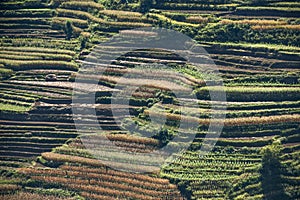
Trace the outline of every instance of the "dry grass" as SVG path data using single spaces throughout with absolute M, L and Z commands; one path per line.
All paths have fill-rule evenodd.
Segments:
M 81 190 L 98 194 L 109 195 L 113 197 L 121 198 L 126 199 L 136 199 L 147 200 L 151 199 L 151 196 L 139 194 L 134 193 L 127 191 L 117 190 L 99 186 L 97 187 L 89 185 L 83 185 L 71 184 L 68 186 L 72 189 L 74 189 Z
M 105 196 L 106 195 L 102 195 L 86 192 L 82 192 L 80 193 L 81 195 L 82 196 L 88 199 L 103 200 L 110 200 L 113 198 L 109 195 Z
M 231 126 L 250 125 L 266 124 L 279 123 L 298 122 L 300 122 L 300 115 L 296 114 L 294 115 L 282 115 L 276 116 L 258 117 L 238 118 L 226 119 L 225 122 L 225 126 Z
M 30 175 L 42 175 L 47 174 L 49 176 L 66 176 L 67 174 L 68 173 L 64 170 L 58 169 L 52 169 L 48 168 L 50 169 L 42 168 L 19 168 L 18 171 L 19 172 L 23 174 Z
M 125 134 L 109 134 L 105 136 L 110 140 L 115 141 L 121 141 L 131 143 L 138 143 L 142 144 L 151 145 L 155 146 L 159 144 L 157 140 L 150 138 L 146 138 L 134 136 L 132 136 Z
M 132 184 L 139 185 L 142 181 L 144 185 L 145 183 L 147 187 L 160 189 L 165 188 L 176 189 L 176 186 L 169 183 L 170 182 L 166 179 L 159 178 L 148 176 L 146 175 L 133 173 L 118 171 L 110 169 L 111 170 L 107 170 L 103 168 L 93 168 L 85 167 L 73 166 L 65 165 L 60 168 L 65 169 L 63 170 L 82 172 L 88 173 L 103 174 L 110 175 L 114 177 L 122 177 L 132 179 L 130 182 Z M 158 184 L 160 186 L 157 188 Z
M 147 189 L 140 187 L 144 182 L 140 182 L 135 186 L 131 184 L 131 179 L 125 178 L 121 178 L 103 174 L 101 175 L 94 174 L 92 173 L 88 174 L 84 172 L 73 172 L 69 171 L 68 175 L 77 178 L 50 177 L 52 176 L 31 176 L 32 179 L 47 182 L 53 182 L 62 184 L 68 188 L 73 189 L 80 189 L 85 191 L 94 192 L 102 194 L 107 194 L 119 197 L 121 197 L 123 192 L 128 194 L 125 196 L 129 196 L 140 195 L 138 199 L 145 199 L 164 195 L 165 193 L 161 191 L 151 190 L 152 189 Z M 118 191 L 122 192 L 122 193 L 118 193 Z M 141 194 L 147 194 L 144 196 Z M 108 191 L 103 190 L 104 188 Z
M 130 30 L 122 30 L 118 32 L 122 35 L 138 36 L 146 37 L 157 36 L 157 33 L 155 32 L 146 31 Z
M 251 27 L 254 30 L 266 30 L 281 29 L 295 30 L 299 31 L 300 29 L 300 25 L 255 25 Z
M 160 178 L 153 177 L 141 174 L 132 173 L 113 170 L 97 164 L 93 168 L 85 166 L 76 166 L 64 165 L 57 169 L 29 168 L 22 168 L 18 170 L 21 174 L 29 175 L 31 179 L 48 183 L 53 182 L 61 184 L 68 189 L 75 190 L 79 190 L 80 193 L 85 192 L 84 194 L 92 193 L 100 196 L 104 195 L 104 197 L 108 195 L 120 198 L 120 197 L 138 199 L 152 199 L 157 198 L 161 199 L 167 195 L 171 195 L 177 199 L 181 199 L 180 194 L 175 185 L 170 184 L 169 180 Z M 93 159 L 82 158 L 79 162 L 78 156 L 71 156 L 52 153 L 45 153 L 41 156 L 48 159 L 51 158 L 52 161 L 66 162 L 87 165 Z M 98 159 L 93 162 L 99 163 Z M 81 162 L 85 160 L 89 162 Z
M 64 17 L 53 17 L 52 22 L 54 24 L 58 24 L 62 26 L 64 26 L 66 22 L 67 21 L 73 22 L 71 23 L 75 26 L 77 26 L 83 28 L 87 28 L 88 26 L 88 21 L 79 19 Z
M 142 17 L 142 13 L 136 12 L 125 11 L 117 10 L 103 10 L 101 11 L 100 12 L 100 13 L 105 15 L 118 17 L 119 16 L 125 16 L 129 17 L 127 16 L 134 17 Z
M 12 184 L 0 184 L 0 193 L 4 193 L 15 192 L 15 191 L 20 189 L 20 187 L 16 185 Z
M 145 87 L 154 88 L 162 90 L 173 91 L 181 91 L 186 92 L 184 91 L 190 92 L 190 89 L 188 88 L 173 82 L 165 80 L 160 80 L 148 78 L 129 78 L 121 77 L 107 76 L 87 75 L 80 75 L 76 76 L 79 78 L 83 78 L 103 81 L 120 85 L 131 86 Z
M 250 117 L 232 118 L 228 118 L 224 120 L 216 119 L 201 119 L 194 117 L 182 116 L 178 114 L 164 113 L 160 113 L 148 110 L 143 111 L 145 114 L 164 119 L 166 118 L 172 120 L 187 122 L 196 123 L 204 125 L 209 125 L 210 123 L 219 124 L 223 124 L 224 121 L 224 126 L 232 126 L 253 125 L 264 124 L 281 123 L 296 122 L 300 122 L 300 116 L 299 114 L 289 115 L 278 115 L 274 116 L 256 117 Z
M 195 23 L 200 24 L 209 22 L 208 21 L 208 19 L 200 16 L 190 16 L 186 18 L 186 21 L 190 23 Z
M 74 198 L 64 198 L 55 196 L 35 194 L 26 192 L 19 192 L 21 193 L 5 195 L 0 195 L 0 199 L 7 200 L 74 200 Z
M 96 167 L 105 167 L 105 165 L 99 161 L 94 159 L 85 158 L 77 156 L 73 156 L 60 154 L 57 153 L 47 152 L 46 153 L 42 153 L 42 157 L 47 160 L 50 160 L 56 162 L 65 162 L 74 163 L 78 163 L 86 165 L 88 165 Z
M 82 8 L 80 9 L 84 8 L 86 9 L 91 8 L 95 9 L 100 10 L 104 9 L 104 6 L 98 3 L 96 3 L 93 1 L 66 1 L 61 4 L 61 7 L 66 8 L 73 8 L 71 9 Z
M 130 178 L 130 173 L 128 177 L 119 177 L 115 175 L 111 175 L 92 173 L 88 173 L 84 171 L 80 172 L 76 171 L 68 171 L 67 174 L 73 178 L 71 178 L 46 176 L 45 174 L 41 176 L 37 176 L 35 175 L 31 176 L 32 179 L 45 182 L 52 182 L 59 183 L 70 189 L 72 189 L 89 192 L 95 193 L 103 195 L 109 195 L 117 197 L 124 197 L 136 199 L 151 199 L 155 197 L 163 197 L 168 193 L 178 197 L 181 195 L 177 190 L 176 186 L 170 184 L 167 179 L 162 179 L 167 187 L 159 187 L 162 185 L 156 185 L 155 183 L 151 183 L 152 190 L 147 188 L 149 182 L 142 182 Z
M 47 160 L 51 160 L 55 162 L 63 162 L 74 163 L 78 163 L 95 167 L 104 167 L 108 165 L 110 165 L 120 169 L 127 170 L 137 169 L 139 171 L 156 171 L 160 170 L 156 167 L 154 166 L 144 166 L 144 165 L 125 163 L 127 164 L 111 161 L 102 161 L 94 159 L 86 158 L 81 157 L 77 156 L 64 155 L 50 152 L 48 152 L 42 154 L 42 157 Z
M 120 15 L 115 17 L 118 21 L 123 22 L 140 22 L 149 23 L 153 23 L 153 20 L 147 18 L 143 16 L 142 17 L 130 16 L 126 16 Z
M 80 19 L 84 19 L 86 20 L 88 19 L 94 22 L 101 24 L 108 25 L 114 27 L 149 27 L 152 25 L 150 24 L 135 22 L 110 22 L 100 18 L 98 18 L 94 16 L 87 12 L 75 10 L 62 9 L 58 8 L 60 9 L 56 9 L 60 16 L 71 17 L 75 18 L 76 17 Z
M 271 25 L 269 26 L 274 25 L 287 25 L 288 23 L 289 22 L 277 20 L 261 20 L 255 19 L 247 20 L 249 19 L 239 20 L 233 20 L 225 19 L 220 22 L 220 23 L 225 24 L 241 24 L 258 25 L 264 26 Z

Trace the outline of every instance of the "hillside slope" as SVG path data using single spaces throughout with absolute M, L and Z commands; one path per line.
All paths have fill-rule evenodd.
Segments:
M 229 0 L 172 0 L 165 0 L 150 4 L 146 1 L 108 1 L 21 0 L 17 1 L 7 0 L 0 2 L 0 153 L 0 199 L 97 199 L 216 199 L 300 199 L 299 160 L 300 140 L 299 136 L 300 108 L 300 36 L 300 5 L 298 1 L 267 0 L 263 1 Z M 218 140 L 212 137 L 210 141 L 217 141 L 214 150 L 199 158 L 199 152 L 208 131 L 208 122 L 211 117 L 211 98 L 209 92 L 222 90 L 217 86 L 204 83 L 208 74 L 196 72 L 197 68 L 179 56 L 179 52 L 165 51 L 161 49 L 140 49 L 124 54 L 116 60 L 114 56 L 122 49 L 135 46 L 130 39 L 123 41 L 119 33 L 142 41 L 152 37 L 149 33 L 123 30 L 152 27 L 173 29 L 188 35 L 207 51 L 218 69 L 223 81 L 227 99 L 226 110 L 220 110 L 226 117 L 223 130 Z M 94 131 L 89 114 L 73 114 L 72 102 L 74 82 L 78 72 L 87 62 L 101 71 L 101 64 L 105 64 L 105 73 L 95 94 L 95 104 L 91 105 L 95 109 L 101 131 Z M 141 166 L 121 153 L 111 151 L 102 140 L 104 136 L 129 152 L 145 153 L 169 144 L 175 148 L 186 145 L 171 139 L 178 137 L 183 142 L 192 131 L 189 127 L 178 127 L 181 119 L 198 122 L 197 133 L 187 151 L 173 154 L 174 159 L 157 169 L 157 160 L 149 160 Z M 101 159 L 129 169 L 148 166 L 154 173 L 139 174 L 115 169 L 104 165 L 86 148 L 90 145 L 96 145 L 105 154 Z M 129 105 L 115 103 L 113 110 L 119 114 L 117 121 L 113 116 L 110 104 L 123 98 L 122 92 L 115 89 L 116 83 L 122 75 L 125 79 L 124 85 L 128 87 L 139 86 L 130 99 Z M 86 128 L 88 134 L 98 134 L 99 143 L 83 144 L 73 120 Z M 184 91 L 186 87 L 194 90 L 185 97 L 178 98 L 167 89 L 165 85 L 173 85 L 175 90 Z M 149 124 L 149 116 L 161 117 L 167 116 L 166 124 L 161 128 L 159 124 Z M 144 66 L 151 64 L 167 65 L 167 70 L 151 69 L 152 74 L 145 74 Z M 82 78 L 83 84 L 88 84 L 96 68 L 91 67 Z M 113 37 L 122 42 L 116 46 L 97 46 Z M 177 101 L 187 102 L 187 106 L 183 111 Z M 78 104 L 76 109 L 90 109 L 84 104 Z M 196 101 L 187 100 L 193 95 L 198 96 Z M 158 133 L 148 139 L 147 133 Z M 216 102 L 217 106 L 222 107 L 225 102 Z M 146 82 L 145 77 L 155 77 Z M 130 117 L 123 111 L 130 110 Z M 160 78 L 167 82 L 156 82 Z M 115 98 L 112 93 L 120 95 Z

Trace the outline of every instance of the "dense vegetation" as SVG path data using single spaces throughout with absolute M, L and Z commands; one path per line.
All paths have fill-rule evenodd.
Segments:
M 111 0 L 71 0 L 6 0 L 0 2 L 0 153 L 0 199 L 190 199 L 300 199 L 300 171 L 299 167 L 300 147 L 299 127 L 300 117 L 300 45 L 300 5 L 299 1 L 260 0 Z M 222 133 L 218 139 L 211 136 L 210 140 L 217 143 L 209 154 L 199 157 L 198 151 L 202 146 L 212 114 L 209 91 L 219 91 L 223 89 L 218 86 L 206 85 L 207 73 L 198 73 L 197 69 L 175 53 L 158 49 L 138 50 L 130 52 L 115 60 L 112 56 L 125 46 L 94 46 L 119 34 L 144 40 L 153 36 L 151 32 L 131 31 L 127 29 L 152 26 L 172 29 L 188 35 L 207 51 L 217 66 L 224 83 L 227 100 L 226 110 L 220 110 L 226 117 Z M 100 60 L 109 64 L 99 82 L 99 88 L 95 96 L 97 117 L 102 130 L 90 144 L 83 144 L 74 124 L 75 119 L 88 128 L 88 133 L 95 134 L 88 114 L 72 115 L 72 91 L 78 70 L 87 62 L 92 66 Z M 102 139 L 107 138 L 130 152 L 146 153 L 167 145 L 175 149 L 186 144 L 172 140 L 177 136 L 183 141 L 193 132 L 187 127 L 177 127 L 181 119 L 197 124 L 197 133 L 187 151 L 174 154 L 174 159 L 161 167 L 156 166 L 158 159 L 149 160 L 141 166 L 122 154 L 111 151 Z M 124 78 L 123 84 L 129 87 L 139 86 L 130 99 L 129 105 L 118 104 L 113 106 L 117 113 L 122 113 L 127 108 L 132 116 L 120 115 L 117 121 L 112 116 L 110 103 L 122 99 L 122 93 L 116 97 L 112 95 L 116 83 L 123 74 L 130 74 Z M 154 173 L 136 174 L 107 167 L 86 149 L 86 145 L 97 145 L 105 152 L 102 159 L 106 161 L 113 161 L 115 166 L 122 166 L 126 171 L 133 168 L 152 169 Z M 177 99 L 166 87 L 169 83 L 175 91 L 183 91 L 187 88 L 193 88 L 192 95 L 197 96 L 198 101 L 190 102 L 186 99 Z M 167 70 L 154 69 L 148 74 L 141 66 L 148 63 L 167 64 Z M 149 122 L 149 116 L 159 118 L 166 117 L 166 123 L 163 127 Z M 80 80 L 87 85 L 95 70 L 91 67 Z M 187 107 L 182 111 L 177 100 L 187 101 Z M 123 43 L 126 47 L 131 46 L 130 40 Z M 217 107 L 222 107 L 224 102 L 217 102 Z M 154 132 L 158 133 L 150 137 L 144 137 Z M 166 82 L 155 80 L 163 77 Z M 87 105 L 76 105 L 81 109 Z

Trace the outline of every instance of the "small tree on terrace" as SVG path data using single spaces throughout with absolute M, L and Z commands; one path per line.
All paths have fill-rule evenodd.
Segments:
M 72 23 L 70 21 L 66 21 L 65 27 L 65 31 L 64 29 L 66 36 L 66 37 L 69 41 L 70 39 L 71 38 L 73 34 L 73 30 Z
M 140 10 L 143 14 L 144 13 L 148 12 L 151 8 L 153 4 L 153 0 L 140 0 L 139 5 Z
M 281 145 L 279 141 L 272 142 L 274 143 L 263 148 L 261 152 L 262 154 L 262 166 L 261 170 L 262 180 L 262 186 L 264 195 L 264 199 L 269 200 L 276 200 L 289 199 L 287 195 L 286 195 L 282 186 L 281 173 L 282 167 L 280 161 L 280 159 Z
M 268 2 L 268 0 L 252 0 L 249 2 L 253 5 L 266 5 Z

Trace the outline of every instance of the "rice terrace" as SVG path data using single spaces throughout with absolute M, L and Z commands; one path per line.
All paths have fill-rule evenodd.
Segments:
M 296 0 L 72 0 L 0 0 L 0 200 L 111 200 L 115 199 L 138 200 L 300 200 L 300 2 Z

